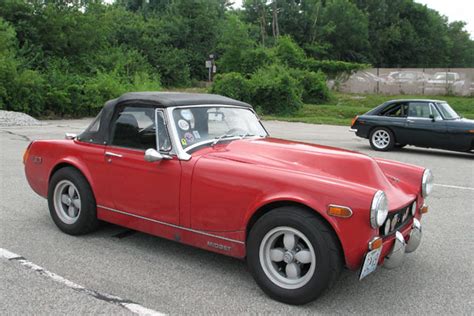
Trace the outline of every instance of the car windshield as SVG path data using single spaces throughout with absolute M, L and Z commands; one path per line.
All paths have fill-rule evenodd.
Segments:
M 404 79 L 414 79 L 416 78 L 416 74 L 414 73 L 404 72 L 406 73 L 400 73 L 399 78 Z
M 455 74 L 451 73 L 436 73 L 434 76 L 434 80 L 442 80 L 455 81 L 456 79 L 456 78 Z
M 448 103 L 444 102 L 442 103 L 437 103 L 439 109 L 445 119 L 456 119 L 461 117 L 451 108 L 451 107 Z
M 183 149 L 188 150 L 204 144 L 212 144 L 225 139 L 235 139 L 247 137 L 264 137 L 268 135 L 256 115 L 249 109 L 237 107 L 223 106 L 199 106 L 197 107 L 181 107 L 173 111 L 173 120 Z

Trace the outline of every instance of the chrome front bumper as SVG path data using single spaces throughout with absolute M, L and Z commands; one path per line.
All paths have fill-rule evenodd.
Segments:
M 422 232 L 421 223 L 415 218 L 413 221 L 412 228 L 411 233 L 410 231 L 408 242 L 406 242 L 404 237 L 400 232 L 396 231 L 395 241 L 391 251 L 389 253 L 385 258 L 383 266 L 388 269 L 392 269 L 400 266 L 403 260 L 405 253 L 409 253 L 415 251 L 418 247 L 421 241 L 422 236 Z

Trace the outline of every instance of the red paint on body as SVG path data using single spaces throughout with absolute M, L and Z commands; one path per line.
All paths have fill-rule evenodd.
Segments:
M 271 203 L 283 202 L 303 205 L 320 215 L 334 230 L 342 246 L 347 268 L 357 269 L 361 264 L 370 240 L 379 233 L 370 226 L 369 211 L 372 198 L 377 190 L 384 190 L 389 200 L 389 209 L 395 211 L 409 204 L 416 198 L 419 206 L 423 204 L 420 189 L 423 168 L 380 159 L 374 159 L 359 153 L 333 148 L 271 138 L 237 140 L 202 149 L 193 153 L 189 161 L 174 159 L 152 163 L 144 161 L 142 151 L 68 140 L 52 141 L 35 141 L 31 147 L 25 166 L 26 176 L 33 190 L 43 197 L 47 197 L 49 179 L 53 171 L 62 164 L 69 164 L 80 170 L 90 183 L 98 206 L 98 217 L 102 220 L 212 251 L 240 258 L 245 257 L 246 234 L 250 220 L 260 209 Z M 354 211 L 352 218 L 336 218 L 327 215 L 326 210 L 329 204 L 348 206 Z M 393 242 L 394 236 L 384 239 L 384 256 Z M 106 151 L 122 154 L 122 158 L 105 156 Z M 35 164 L 32 157 L 42 157 L 42 164 Z M 408 232 L 409 224 L 403 231 L 405 236 Z

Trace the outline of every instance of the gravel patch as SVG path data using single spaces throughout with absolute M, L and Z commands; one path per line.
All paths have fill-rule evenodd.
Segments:
M 41 125 L 41 122 L 30 116 L 24 113 L 11 111 L 0 110 L 0 127 L 13 126 L 26 126 Z

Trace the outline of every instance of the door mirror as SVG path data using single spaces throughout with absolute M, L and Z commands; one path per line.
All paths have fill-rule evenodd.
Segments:
M 68 140 L 72 140 L 76 138 L 77 136 L 77 134 L 71 133 L 65 133 L 65 139 Z
M 434 123 L 436 120 L 434 115 L 432 114 L 430 114 L 429 117 Z
M 172 157 L 168 155 L 164 154 L 162 154 L 156 150 L 152 148 L 145 150 L 144 160 L 150 162 L 154 162 L 164 160 L 168 160 L 172 159 Z

